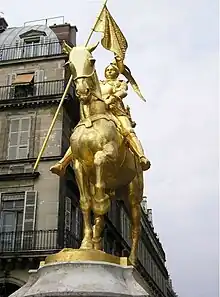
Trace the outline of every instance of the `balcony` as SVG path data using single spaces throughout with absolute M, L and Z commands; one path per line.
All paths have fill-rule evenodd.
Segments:
M 35 43 L 20 45 L 18 44 L 15 46 L 2 45 L 0 48 L 0 62 L 16 60 L 21 59 L 28 59 L 41 57 L 48 56 L 54 56 L 62 54 L 62 47 L 59 41 L 51 41 L 50 39 L 50 41 L 42 43 Z
M 49 96 L 62 95 L 64 91 L 65 85 L 65 81 L 63 80 L 56 80 L 54 81 L 48 81 L 35 83 L 28 85 L 16 85 L 4 86 L 0 86 L 0 101 L 4 100 L 23 99 L 30 99 L 33 97 L 45 96 Z
M 37 230 L 35 231 L 31 231 L 9 232 L 4 232 L 0 233 L 0 257 L 3 256 L 10 255 L 11 253 L 28 254 L 46 253 L 62 249 L 63 248 L 79 248 L 79 241 L 73 232 L 66 231 L 65 233 L 64 240 L 61 244 L 59 241 L 59 237 L 60 233 L 58 230 Z

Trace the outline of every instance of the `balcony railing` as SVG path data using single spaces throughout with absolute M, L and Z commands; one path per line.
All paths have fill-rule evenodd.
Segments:
M 74 233 L 68 231 L 64 232 L 64 239 L 61 244 L 59 238 L 60 233 L 56 230 L 38 230 L 36 231 L 32 231 L 10 232 L 4 232 L 0 233 L 0 254 L 7 253 L 16 252 L 20 253 L 24 252 L 37 251 L 46 251 L 59 250 L 65 247 L 78 248 L 79 246 L 79 242 Z
M 7 61 L 20 59 L 24 59 L 35 58 L 43 56 L 51 56 L 58 55 L 62 53 L 62 47 L 59 41 L 47 41 L 49 42 L 40 43 L 36 43 L 26 44 L 22 45 L 18 44 L 15 46 L 2 45 L 0 48 L 0 62 L 3 61 Z
M 64 80 L 54 80 L 56 81 L 52 81 L 40 82 L 28 85 L 22 86 L 19 85 L 3 86 L 0 87 L 0 100 L 20 99 L 24 98 L 28 98 L 40 96 L 44 96 L 59 95 L 63 94 L 65 84 Z

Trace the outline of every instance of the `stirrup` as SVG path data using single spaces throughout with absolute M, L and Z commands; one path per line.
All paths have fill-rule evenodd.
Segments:
M 151 165 L 150 161 L 144 156 L 142 156 L 138 159 L 140 160 L 140 164 L 142 168 L 143 171 L 145 171 L 149 169 Z

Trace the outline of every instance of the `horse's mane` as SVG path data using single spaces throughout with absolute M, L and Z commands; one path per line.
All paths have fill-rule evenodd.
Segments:
M 87 82 L 89 86 L 89 87 L 96 96 L 94 96 L 98 98 L 96 99 L 99 99 L 103 101 L 101 94 L 100 82 L 98 78 L 98 76 L 96 70 L 95 70 L 93 74 L 87 81 Z

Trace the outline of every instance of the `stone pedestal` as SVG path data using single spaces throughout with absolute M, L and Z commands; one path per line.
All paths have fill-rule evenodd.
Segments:
M 59 297 L 114 297 L 150 297 L 147 291 L 147 285 L 132 266 L 125 266 L 118 264 L 101 261 L 72 261 L 68 262 L 60 262 L 43 265 L 37 270 L 30 271 L 30 276 L 28 282 L 21 288 L 17 291 L 13 293 L 10 297 Z

